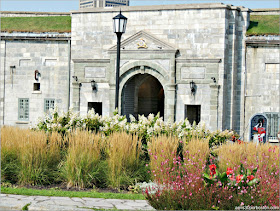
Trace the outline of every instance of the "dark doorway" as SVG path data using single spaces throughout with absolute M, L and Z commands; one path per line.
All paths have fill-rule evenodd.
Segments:
M 124 86 L 122 93 L 122 115 L 126 115 L 128 117 L 131 113 L 136 119 L 139 115 L 143 115 L 147 116 L 152 112 L 155 116 L 160 112 L 160 116 L 164 116 L 164 90 L 160 82 L 154 77 L 148 74 L 138 74 L 130 79 Z
M 185 118 L 187 118 L 190 123 L 193 124 L 195 120 L 196 124 L 197 124 L 200 122 L 201 110 L 201 105 L 185 105 Z
M 164 93 L 163 88 L 158 80 L 152 76 L 148 76 L 142 83 L 139 88 L 138 95 L 138 114 L 147 116 L 151 113 L 155 114 L 155 115 L 159 112 L 160 112 L 160 116 L 163 116 L 164 110 Z
M 88 111 L 92 109 L 94 109 L 96 114 L 102 115 L 102 102 L 88 102 Z

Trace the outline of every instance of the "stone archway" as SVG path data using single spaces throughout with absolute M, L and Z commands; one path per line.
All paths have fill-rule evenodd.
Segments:
M 126 115 L 128 118 L 130 113 L 137 118 L 138 114 L 147 116 L 151 113 L 155 114 L 160 113 L 160 116 L 164 116 L 164 89 L 161 83 L 153 76 L 149 74 L 137 74 L 130 78 L 125 84 L 122 90 L 121 105 L 122 110 L 121 111 L 122 115 Z

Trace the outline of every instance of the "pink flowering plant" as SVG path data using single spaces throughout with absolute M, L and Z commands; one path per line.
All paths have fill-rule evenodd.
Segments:
M 245 167 L 241 163 L 240 169 L 240 173 L 235 176 L 234 170 L 232 168 L 228 167 L 226 172 L 219 173 L 221 172 L 215 169 L 217 168 L 215 164 L 209 165 L 209 169 L 210 173 L 204 173 L 203 176 L 204 181 L 206 186 L 210 186 L 212 184 L 216 184 L 216 186 L 218 186 L 239 187 L 253 186 L 258 184 L 259 183 L 259 179 L 255 178 L 255 174 L 256 174 L 258 168 L 256 167 L 252 172 L 248 169 L 243 168 Z
M 194 154 L 188 157 L 183 157 L 189 153 L 183 153 L 184 156 L 179 156 L 174 153 L 172 158 L 173 162 L 172 166 L 166 162 L 162 162 L 157 166 L 151 170 L 155 176 L 153 181 L 156 187 L 149 187 L 144 190 L 144 194 L 149 203 L 156 209 L 163 210 L 209 210 L 214 209 L 229 210 L 233 210 L 237 207 L 244 206 L 254 206 L 279 207 L 279 168 L 276 168 L 279 157 L 279 146 L 274 151 L 268 148 L 262 146 L 263 153 L 256 156 L 248 153 L 242 161 L 240 165 L 236 164 L 229 165 L 223 170 L 219 167 L 221 160 L 216 160 L 214 165 L 212 160 L 205 159 L 201 160 L 202 155 Z M 232 151 L 233 155 L 236 152 Z M 256 161 L 255 165 L 253 160 Z M 151 160 L 155 158 L 151 157 Z

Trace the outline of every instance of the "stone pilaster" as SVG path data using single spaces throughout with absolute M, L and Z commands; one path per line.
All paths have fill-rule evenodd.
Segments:
M 175 121 L 175 101 L 176 89 L 176 85 L 175 85 L 171 84 L 173 85 L 167 85 L 165 88 L 165 102 L 164 115 L 164 119 L 167 120 L 172 119 L 170 120 Z
M 220 85 L 212 83 L 213 84 L 210 84 L 211 93 L 210 102 L 210 126 L 212 130 L 218 130 L 220 127 L 219 122 L 221 122 L 219 118 L 220 118 L 219 111 L 219 93 Z M 214 124 L 215 123 L 217 124 Z
M 81 111 L 80 110 L 80 88 L 81 84 L 78 82 L 74 82 L 72 83 L 73 91 L 73 95 L 72 97 L 73 101 L 72 99 L 73 105 L 73 110 L 77 112 Z

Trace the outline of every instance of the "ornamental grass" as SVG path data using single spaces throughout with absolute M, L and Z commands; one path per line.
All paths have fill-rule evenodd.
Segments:
M 176 155 L 179 144 L 179 140 L 177 137 L 160 135 L 161 136 L 152 137 L 148 143 L 148 148 L 149 156 L 154 159 L 150 159 L 150 163 L 149 165 L 151 169 L 155 169 L 159 166 L 160 166 L 162 162 L 167 162 L 169 167 L 172 167 L 173 163 L 173 160 L 171 159 L 174 155 L 174 152 Z
M 191 161 L 197 164 L 195 165 L 200 165 L 197 167 L 202 168 L 206 163 L 210 153 L 209 146 L 209 141 L 206 139 L 201 139 L 193 138 L 187 143 L 189 144 L 185 144 L 183 149 L 183 159 L 186 160 L 193 160 Z M 191 164 L 192 165 L 188 166 L 189 171 L 191 171 L 192 168 L 194 172 L 196 170 L 191 163 L 188 162 L 187 164 Z
M 124 132 L 118 132 L 120 133 L 115 132 L 109 136 L 106 140 L 106 154 L 107 158 L 106 161 L 108 165 L 108 180 L 107 182 L 109 187 L 118 188 L 116 189 L 127 187 L 131 185 L 135 184 L 135 180 L 139 179 L 141 182 L 141 170 L 143 170 L 143 164 L 139 159 L 142 152 L 142 145 L 137 135 L 131 135 Z
M 1 136 L 2 152 L 1 156 L 2 164 L 1 169 L 3 178 L 8 179 L 6 180 L 16 181 L 21 184 L 25 185 L 27 184 L 32 185 L 36 185 L 49 184 L 55 181 L 56 177 L 57 170 L 54 166 L 58 165 L 57 161 L 59 161 L 60 153 L 59 144 L 55 144 L 56 140 L 54 136 L 48 142 L 48 137 L 46 133 L 42 132 L 36 132 L 29 130 L 17 128 L 8 127 L 4 127 L 1 131 Z
M 268 144 L 262 144 L 256 145 L 255 143 L 249 142 L 250 143 L 237 144 L 239 143 L 227 144 L 223 144 L 218 148 L 217 153 L 219 160 L 219 169 L 226 172 L 227 167 L 232 166 L 238 166 L 242 163 L 244 163 L 248 166 L 253 166 L 261 168 L 266 165 L 267 170 L 271 171 L 275 171 L 278 167 L 279 161 L 279 146 L 275 146 Z
M 104 142 L 100 134 L 91 133 L 88 131 L 75 130 L 67 138 L 68 145 L 66 153 L 65 160 L 61 164 L 62 176 L 67 183 L 68 188 L 72 187 L 81 188 L 92 187 L 98 183 L 100 175 L 100 166 L 98 165 L 101 159 L 101 152 L 104 146 Z

